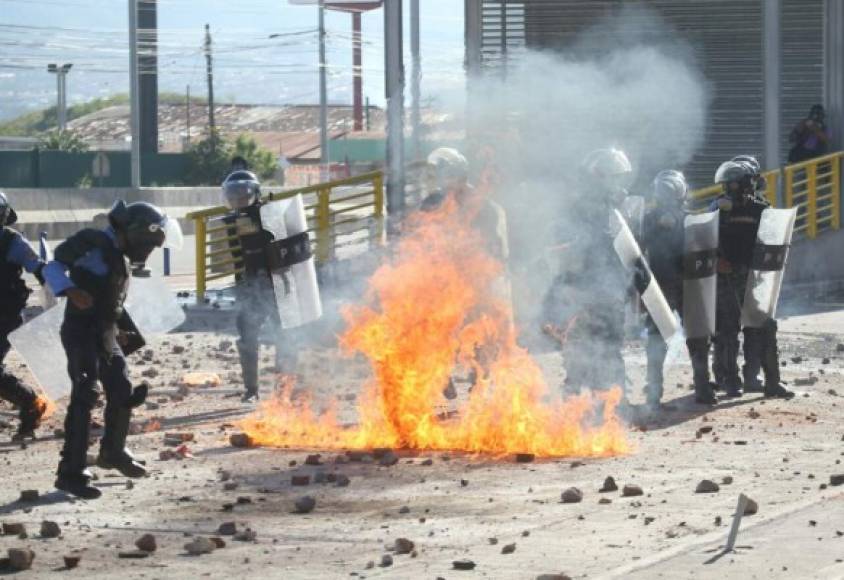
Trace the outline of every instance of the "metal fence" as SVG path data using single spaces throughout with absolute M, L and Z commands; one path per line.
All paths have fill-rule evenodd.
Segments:
M 315 248 L 314 253 L 318 264 L 323 264 L 384 243 L 384 203 L 383 172 L 377 171 L 353 177 L 270 194 L 265 197 L 266 203 L 303 195 L 310 236 Z M 242 271 L 238 238 L 232 225 L 222 220 L 230 210 L 221 206 L 187 214 L 187 218 L 193 220 L 195 225 L 197 301 L 203 302 L 208 283 L 234 276 Z
M 841 221 L 841 165 L 844 152 L 837 152 L 800 163 L 785 166 L 781 169 L 771 170 L 764 173 L 768 186 L 766 193 L 772 207 L 798 208 L 795 232 L 813 240 L 820 232 L 831 229 L 839 229 Z M 721 192 L 721 185 L 715 185 L 694 191 L 691 195 L 697 208 L 704 206 Z

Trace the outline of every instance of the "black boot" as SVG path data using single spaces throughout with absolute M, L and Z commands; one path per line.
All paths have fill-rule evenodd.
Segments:
M 259 355 L 257 349 L 250 348 L 245 346 L 242 341 L 238 341 L 237 345 L 240 361 L 245 391 L 243 398 L 243 402 L 251 402 L 258 399 L 258 363 Z
M 781 380 L 777 339 L 777 324 L 775 320 L 770 320 L 766 325 L 763 332 L 763 338 L 761 352 L 761 365 L 765 379 L 764 394 L 765 398 L 774 398 L 791 399 L 796 395 L 791 391 L 786 389 Z
M 695 398 L 697 403 L 707 405 L 713 405 L 717 404 L 718 400 L 715 394 L 715 384 L 711 382 L 710 378 L 709 361 L 709 338 L 687 339 L 687 346 L 693 370 L 693 379 L 695 391 Z
M 743 368 L 744 388 L 745 392 L 754 392 L 758 393 L 763 391 L 763 386 L 758 376 L 761 369 L 764 343 L 764 333 L 763 329 L 755 328 L 747 328 L 743 329 L 744 339 L 743 349 L 744 353 L 744 363 Z
M 737 336 L 726 336 L 722 334 L 715 339 L 714 359 L 714 366 L 720 371 L 719 386 L 725 390 L 728 397 L 740 397 L 743 393 L 741 380 L 739 376 L 737 359 L 738 355 L 739 345 Z
M 654 410 L 659 408 L 664 391 L 664 374 L 663 370 L 668 348 L 666 343 L 658 333 L 649 332 L 646 347 L 647 363 L 646 384 L 645 388 L 646 398 L 646 404 L 650 409 Z
M 40 426 L 41 420 L 47 410 L 47 404 L 45 400 L 37 396 L 32 403 L 24 407 L 21 407 L 19 413 L 19 427 L 17 432 L 12 439 L 14 441 L 22 441 L 28 438 L 35 439 L 35 430 Z
M 104 434 L 101 440 L 100 452 L 97 461 L 97 466 L 104 469 L 116 469 L 124 476 L 132 478 L 144 477 L 147 473 L 145 467 L 134 458 L 126 448 L 126 444 L 131 416 L 131 408 L 124 406 L 120 406 L 111 403 L 107 403 L 104 415 Z
M 61 454 L 62 458 L 59 464 L 55 488 L 83 499 L 98 499 L 101 495 L 100 489 L 90 485 L 91 477 L 86 464 L 90 426 L 90 410 L 72 404 L 69 408 L 65 422 L 65 440 Z

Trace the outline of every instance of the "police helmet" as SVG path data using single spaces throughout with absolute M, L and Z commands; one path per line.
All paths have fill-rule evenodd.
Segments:
M 752 195 L 755 193 L 754 172 L 753 168 L 748 164 L 744 162 L 737 162 L 733 160 L 722 163 L 717 169 L 714 180 L 715 184 L 721 184 L 725 193 L 732 195 Z
M 614 196 L 626 195 L 633 178 L 633 171 L 632 166 L 626 154 L 621 150 L 614 148 L 594 150 L 587 155 L 581 165 L 581 170 L 584 176 L 591 182 L 600 186 L 608 193 Z
M 675 170 L 664 170 L 657 174 L 652 183 L 654 197 L 659 200 L 674 201 L 681 203 L 685 201 L 689 190 L 688 184 L 683 173 Z
M 260 184 L 258 178 L 254 173 L 244 170 L 237 170 L 227 176 L 222 185 L 223 194 L 226 205 L 232 209 L 242 209 L 254 204 L 259 200 L 261 195 Z
M 427 159 L 427 164 L 431 171 L 436 182 L 437 188 L 447 191 L 465 186 L 468 181 L 469 171 L 469 165 L 466 157 L 455 148 L 447 147 L 440 147 L 431 152 Z
M 11 206 L 5 194 L 0 190 L 0 227 L 14 224 L 17 220 L 17 214 Z
M 744 163 L 749 166 L 752 171 L 755 182 L 755 188 L 757 192 L 762 192 L 766 190 L 767 186 L 766 178 L 761 174 L 761 165 L 755 156 L 749 155 L 738 155 L 731 160 L 737 162 Z
M 175 249 L 180 249 L 183 242 L 182 232 L 177 220 L 168 218 L 162 210 L 148 202 L 136 202 L 127 204 L 122 200 L 117 200 L 107 215 L 111 226 L 115 231 L 121 233 L 125 242 L 124 252 L 132 263 L 144 263 L 155 248 L 164 246 Z

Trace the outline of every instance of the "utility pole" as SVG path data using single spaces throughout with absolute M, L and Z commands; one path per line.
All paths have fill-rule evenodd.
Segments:
M 216 133 L 216 129 L 214 111 L 213 75 L 212 48 L 212 42 L 209 24 L 205 24 L 205 49 L 206 63 L 207 81 L 208 103 L 208 117 L 209 131 L 213 138 Z
M 410 0 L 410 7 L 411 11 L 410 18 L 412 65 L 411 94 L 412 98 L 412 110 L 411 114 L 412 134 L 412 160 L 417 161 L 421 153 L 420 142 L 421 110 L 421 92 L 420 88 L 421 74 L 420 31 L 420 0 Z
M 140 136 L 140 114 L 137 48 L 138 50 L 137 25 L 138 9 L 137 0 L 129 0 L 129 30 L 130 52 L 130 100 L 131 122 L 131 187 L 138 189 L 141 184 Z
M 404 149 L 404 85 L 402 0 L 388 0 L 384 5 L 385 63 L 385 81 L 387 105 L 387 149 L 386 153 L 387 175 L 387 208 L 389 215 L 399 219 L 405 206 Z
M 353 105 L 354 131 L 363 131 L 363 98 L 362 61 L 362 12 L 353 10 L 352 15 L 353 55 Z
M 190 89 L 190 85 L 186 85 L 186 142 L 188 146 L 190 146 L 191 132 L 191 104 Z
M 325 11 L 324 0 L 319 0 L 318 17 L 319 41 L 319 87 L 320 109 L 320 129 L 321 169 L 321 181 L 326 181 L 328 178 L 328 164 L 329 160 L 328 143 L 327 85 L 326 71 L 325 22 Z
M 54 64 L 49 64 L 47 68 L 49 73 L 56 74 L 57 84 L 57 126 L 59 131 L 63 131 L 66 129 L 67 117 L 66 84 L 66 76 L 72 67 L 72 63 L 68 63 L 60 65 Z
M 138 9 L 137 20 L 139 45 L 138 56 L 138 66 L 139 72 L 138 81 L 140 126 L 139 141 L 142 154 L 158 154 L 159 144 L 158 117 L 158 45 L 157 0 L 138 0 Z

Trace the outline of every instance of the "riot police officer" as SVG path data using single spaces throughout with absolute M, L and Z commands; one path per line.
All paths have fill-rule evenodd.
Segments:
M 243 397 L 243 402 L 254 402 L 259 398 L 258 387 L 259 336 L 262 328 L 268 321 L 280 330 L 279 314 L 272 280 L 268 264 L 268 250 L 276 237 L 262 226 L 261 215 L 262 201 L 260 183 L 255 174 L 245 170 L 236 170 L 227 177 L 222 186 L 225 202 L 232 211 L 224 217 L 224 222 L 231 225 L 229 235 L 237 237 L 237 249 L 233 252 L 236 259 L 242 260 L 242 271 L 236 275 L 236 297 L 238 308 L 236 324 L 239 336 L 237 343 L 245 391 Z M 283 352 L 279 336 L 276 340 L 276 370 L 280 371 L 283 366 Z
M 30 292 L 22 277 L 23 269 L 34 275 L 43 284 L 42 270 L 44 265 L 22 234 L 8 226 L 17 222 L 17 216 L 4 193 L 0 191 L 0 264 L 0 397 L 12 403 L 18 408 L 20 421 L 17 433 L 12 437 L 16 441 L 33 436 L 46 409 L 45 401 L 37 396 L 35 391 L 5 369 L 3 362 L 11 347 L 7 336 L 23 323 L 21 313 L 26 304 Z
M 680 171 L 666 170 L 657 174 L 652 184 L 651 208 L 646 212 L 643 222 L 643 233 L 642 250 L 646 253 L 651 270 L 672 310 L 683 313 L 684 245 L 684 224 L 688 187 L 685 177 Z M 663 369 L 668 347 L 652 318 L 647 317 L 647 368 L 646 399 L 649 407 L 658 409 L 663 393 Z M 687 340 L 687 346 L 692 364 L 696 401 L 702 404 L 715 404 L 717 400 L 710 380 L 709 363 L 709 337 L 696 337 Z
M 618 208 L 627 194 L 627 189 L 632 179 L 632 166 L 625 153 L 616 149 L 601 149 L 591 152 L 582 164 L 580 189 L 560 224 L 559 238 L 565 249 L 561 257 L 560 273 L 554 283 L 555 308 L 567 311 L 567 334 L 562 346 L 563 363 L 566 373 L 565 390 L 576 393 L 583 388 L 607 389 L 615 385 L 625 389 L 626 375 L 622 353 L 624 337 L 625 306 L 631 281 L 613 247 L 614 237 L 609 225 L 612 210 Z
M 461 215 L 481 235 L 487 252 L 504 266 L 505 272 L 496 281 L 493 291 L 499 293 L 499 298 L 510 300 L 510 285 L 505 266 L 509 256 L 509 248 L 506 218 L 506 214 L 503 208 L 469 183 L 469 164 L 464 155 L 455 148 L 441 147 L 431 152 L 427 159 L 429 186 L 433 191 L 422 200 L 420 207 L 421 211 L 430 212 L 441 208 L 448 198 L 452 196 Z M 487 347 L 480 345 L 475 349 L 476 360 L 483 374 L 488 373 L 488 364 Z M 448 399 L 454 399 L 458 395 L 452 379 L 442 393 Z M 469 380 L 474 386 L 478 377 L 474 367 L 470 372 Z
M 719 166 L 714 181 L 723 186 L 723 193 L 712 205 L 719 210 L 719 236 L 717 326 L 714 363 L 716 382 L 726 390 L 728 396 L 735 397 L 743 395 L 743 384 L 739 374 L 737 361 L 739 346 L 738 334 L 741 329 L 741 315 L 748 277 L 752 262 L 762 213 L 769 206 L 768 202 L 758 195 L 759 179 L 759 168 L 746 160 L 730 160 Z M 763 328 L 745 330 L 745 378 L 755 378 L 761 365 L 765 371 L 765 384 L 762 390 L 766 397 L 790 398 L 794 395 L 781 384 L 776 336 L 777 325 L 775 320 L 769 319 Z M 745 384 L 753 390 L 757 387 L 751 379 Z
M 98 398 L 97 381 L 101 382 L 105 393 L 104 430 L 97 462 L 98 467 L 117 470 L 125 476 L 134 478 L 146 476 L 146 470 L 125 447 L 133 408 L 142 404 L 146 396 L 146 386 L 132 388 L 124 355 L 138 349 L 144 343 L 123 307 L 133 269 L 140 274 L 149 255 L 167 239 L 181 236 L 178 224 L 153 205 L 142 202 L 127 204 L 121 200 L 116 202 L 108 214 L 109 226 L 102 230 L 84 229 L 71 236 L 56 248 L 54 260 L 45 267 L 44 276 L 55 295 L 68 297 L 61 337 L 67 357 L 72 389 L 65 422 L 65 438 L 55 484 L 57 488 L 84 499 L 95 499 L 101 495 L 100 490 L 90 484 L 91 472 L 86 468 L 91 412 Z

